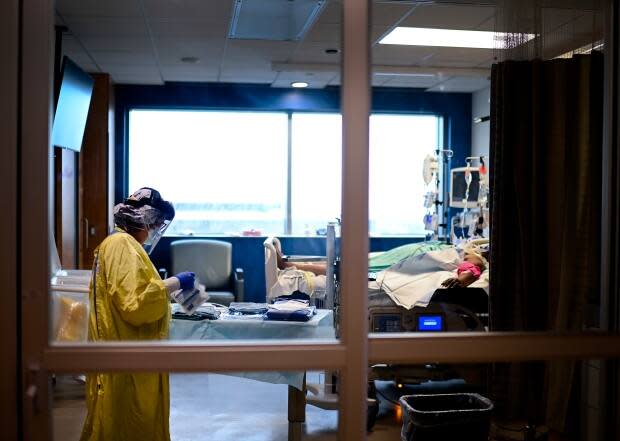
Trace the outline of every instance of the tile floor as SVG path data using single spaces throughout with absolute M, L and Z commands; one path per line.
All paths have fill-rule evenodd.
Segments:
M 170 376 L 171 390 L 171 405 L 170 420 L 172 441 L 196 441 L 200 440 L 217 441 L 243 440 L 248 441 L 286 441 L 288 437 L 287 404 L 288 389 L 286 385 L 277 385 L 231 376 L 211 374 L 176 374 Z M 54 441 L 78 441 L 86 412 L 84 404 L 83 387 L 70 377 L 58 377 L 54 389 L 54 407 L 53 411 Z M 306 420 L 303 441 L 329 441 L 337 439 L 337 412 L 306 406 Z M 380 413 L 375 426 L 369 436 L 369 441 L 400 441 L 400 409 L 383 399 L 381 403 Z M 385 383 L 378 387 L 388 398 L 397 399 L 397 393 L 392 383 Z M 318 379 L 308 378 L 312 382 Z

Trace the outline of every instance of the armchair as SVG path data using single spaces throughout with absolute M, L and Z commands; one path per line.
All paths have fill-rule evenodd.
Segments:
M 244 276 L 242 268 L 232 269 L 232 245 L 228 242 L 200 239 L 172 241 L 171 246 L 172 274 L 184 271 L 193 271 L 207 290 L 210 302 L 228 305 L 234 301 L 243 301 L 244 295 Z

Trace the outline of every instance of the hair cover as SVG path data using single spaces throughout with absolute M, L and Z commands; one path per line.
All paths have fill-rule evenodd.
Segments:
M 166 220 L 171 222 L 175 215 L 175 210 L 171 203 L 163 199 L 158 191 L 147 187 L 143 187 L 136 191 L 123 202 L 115 206 L 113 212 L 115 224 L 120 227 L 126 230 L 142 230 L 151 226 L 161 224 Z

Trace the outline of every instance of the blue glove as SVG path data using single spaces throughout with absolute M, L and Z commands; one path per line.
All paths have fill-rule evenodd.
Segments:
M 195 280 L 195 273 L 191 272 L 182 272 L 180 273 L 179 273 L 174 276 L 178 279 L 180 283 L 180 287 L 182 290 L 193 289 Z

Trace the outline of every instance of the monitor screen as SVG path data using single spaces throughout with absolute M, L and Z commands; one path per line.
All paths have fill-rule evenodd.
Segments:
M 440 332 L 444 330 L 443 321 L 442 315 L 418 315 L 418 331 L 423 332 Z
M 52 142 L 54 146 L 80 151 L 89 110 L 94 81 L 88 74 L 84 72 L 73 62 L 68 58 L 64 56 L 61 77 L 61 83 L 52 131 Z
M 472 178 L 469 188 L 469 193 L 467 199 L 467 204 L 465 204 L 464 200 L 466 196 L 467 184 L 465 178 L 466 167 L 456 168 L 451 170 L 451 181 L 450 204 L 451 207 L 460 208 L 474 208 L 478 206 L 478 202 L 480 185 L 480 175 L 477 168 L 469 168 Z

